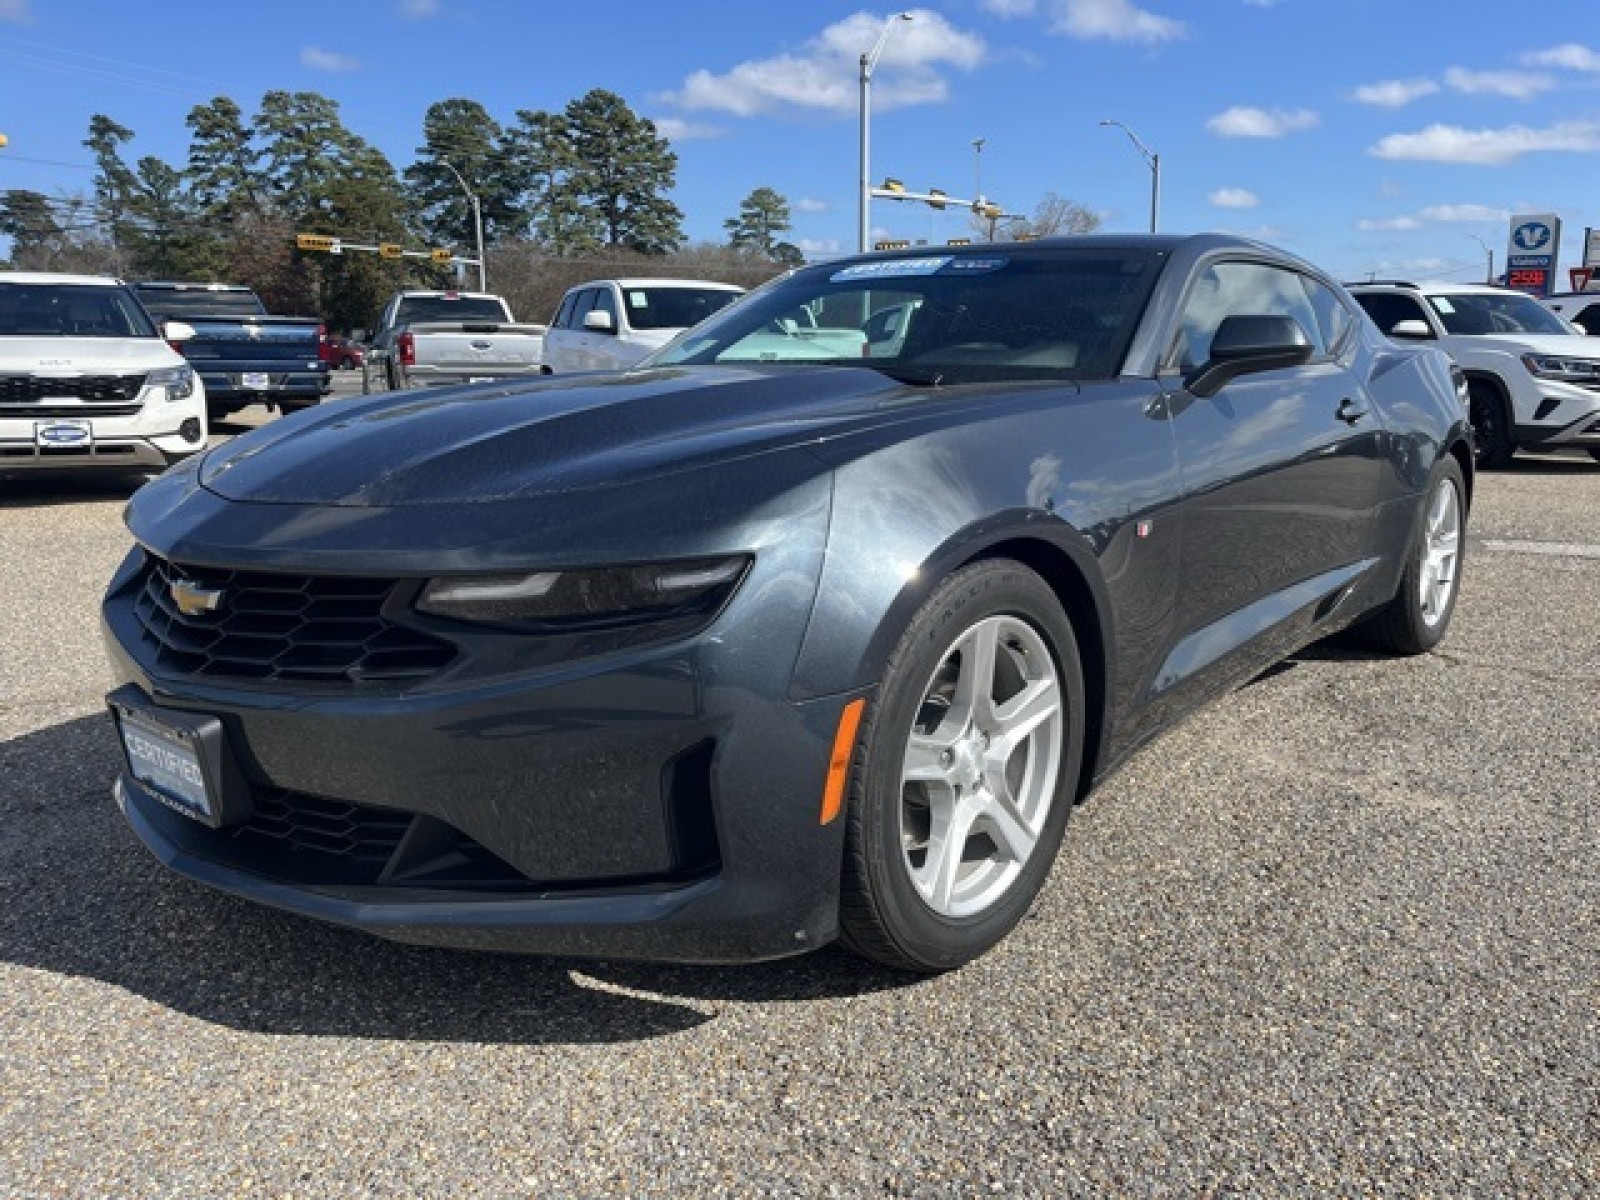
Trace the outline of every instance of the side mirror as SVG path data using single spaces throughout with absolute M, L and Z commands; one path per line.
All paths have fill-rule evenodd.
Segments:
M 586 313 L 583 319 L 583 329 L 596 332 L 615 333 L 615 326 L 612 316 L 609 312 L 595 310 Z
M 1231 380 L 1245 374 L 1302 365 L 1310 359 L 1313 348 L 1306 334 L 1297 321 L 1290 317 L 1270 315 L 1235 315 L 1224 319 L 1213 336 L 1209 360 L 1195 371 L 1185 383 L 1193 395 L 1204 398 L 1214 395 Z
M 1389 335 L 1394 338 L 1428 340 L 1432 340 L 1434 335 L 1427 322 L 1418 318 L 1412 318 L 1399 321 L 1389 331 Z
M 196 330 L 190 325 L 184 322 L 176 321 L 166 321 L 163 327 L 163 338 L 170 343 L 186 341 L 192 339 L 196 336 Z

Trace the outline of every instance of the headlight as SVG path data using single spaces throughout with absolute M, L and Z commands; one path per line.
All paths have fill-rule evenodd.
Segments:
M 166 388 L 169 401 L 189 398 L 194 393 L 195 379 L 194 371 L 188 366 L 184 365 L 153 370 L 146 375 L 146 386 Z
M 621 567 L 436 578 L 427 583 L 416 604 L 419 611 L 458 620 L 546 628 L 554 630 L 621 625 L 685 618 L 708 618 L 716 613 L 736 589 L 750 562 L 744 555 Z
M 1536 377 L 1590 385 L 1600 385 L 1600 360 L 1596 360 L 1537 354 L 1527 354 L 1522 356 L 1523 365 Z

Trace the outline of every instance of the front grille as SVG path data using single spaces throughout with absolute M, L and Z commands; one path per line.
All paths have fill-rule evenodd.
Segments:
M 314 795 L 273 788 L 258 788 L 253 791 L 253 814 L 249 820 L 223 831 L 254 870 L 299 882 L 424 887 L 517 889 L 529 886 L 529 879 L 470 837 L 437 818 L 391 808 L 355 804 Z
M 145 374 L 53 377 L 26 374 L 0 374 L 0 409 L 8 410 L 5 415 L 71 416 L 83 414 L 84 408 L 91 407 L 108 415 L 126 415 L 139 411 L 135 401 L 145 384 Z M 74 398 L 80 403 L 71 406 L 47 405 L 44 401 Z
M 449 643 L 391 620 L 383 612 L 401 582 L 382 578 L 294 575 L 184 567 L 149 554 L 133 587 L 134 611 L 158 670 L 170 673 L 241 680 L 349 685 L 406 683 L 423 679 L 447 665 L 456 653 Z M 215 609 L 188 615 L 178 608 L 172 585 L 180 581 L 217 597 Z

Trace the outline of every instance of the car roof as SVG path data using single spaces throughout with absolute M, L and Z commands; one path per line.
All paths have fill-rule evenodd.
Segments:
M 741 292 L 746 290 L 739 286 L 718 281 L 678 278 L 625 277 L 595 279 L 570 287 L 568 292 L 610 283 L 625 288 L 632 287 L 714 289 Z
M 1350 291 L 1365 290 L 1391 290 L 1410 289 L 1426 293 L 1437 292 L 1447 292 L 1455 294 L 1478 294 L 1491 295 L 1526 294 L 1507 287 L 1477 283 L 1467 283 L 1445 280 L 1424 280 L 1414 281 L 1392 280 L 1349 281 L 1345 285 Z
M 218 293 L 227 292 L 248 292 L 252 290 L 245 285 L 209 282 L 175 281 L 137 281 L 132 285 L 137 289 L 155 289 L 177 291 L 201 291 Z
M 0 284 L 61 284 L 79 286 L 123 287 L 123 281 L 113 277 L 64 273 L 5 271 L 0 273 Z

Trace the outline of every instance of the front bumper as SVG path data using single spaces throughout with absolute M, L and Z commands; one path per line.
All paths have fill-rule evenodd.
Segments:
M 820 570 L 824 507 L 771 525 L 739 592 L 710 625 L 676 641 L 528 660 L 520 638 L 470 642 L 434 675 L 397 684 L 252 682 L 193 673 L 199 660 L 180 653 L 181 674 L 152 647 L 138 601 L 149 578 L 136 551 L 112 582 L 103 613 L 113 677 L 154 715 L 182 713 L 218 720 L 238 790 L 224 805 L 229 821 L 216 829 L 172 811 L 126 772 L 117 783 L 118 801 L 139 838 L 167 865 L 207 885 L 289 911 L 416 943 L 544 953 L 715 962 L 763 960 L 813 949 L 835 936 L 844 822 L 819 820 L 834 730 L 849 694 L 794 701 L 788 694 Z M 403 583 L 381 610 L 408 620 Z M 426 540 L 414 517 L 400 513 L 415 546 Z M 244 506 L 223 506 L 237 535 Z M 312 589 L 312 603 L 346 604 Z M 168 493 L 194 484 L 169 475 Z M 218 508 L 196 492 L 189 507 Z M 264 512 L 282 524 L 291 509 Z

